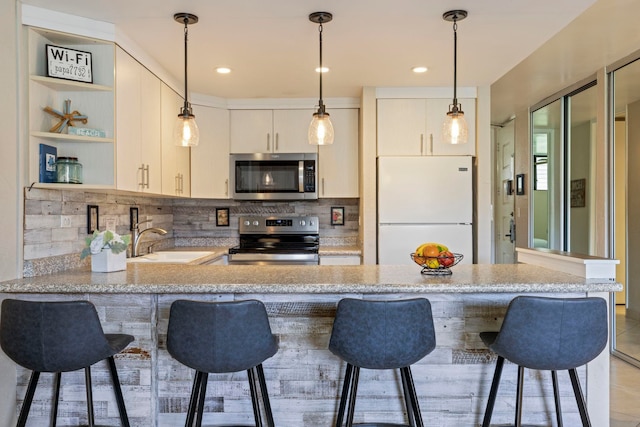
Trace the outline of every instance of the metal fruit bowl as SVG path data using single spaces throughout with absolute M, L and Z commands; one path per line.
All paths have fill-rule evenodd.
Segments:
M 421 273 L 427 275 L 452 275 L 450 268 L 458 264 L 463 258 L 463 254 L 454 253 L 450 256 L 444 256 L 446 255 L 435 257 L 419 256 L 411 252 L 410 257 L 414 262 L 422 267 Z M 447 266 L 442 265 L 444 260 L 449 261 L 454 260 L 451 264 Z M 431 265 L 428 263 L 433 260 L 437 260 L 439 266 Z

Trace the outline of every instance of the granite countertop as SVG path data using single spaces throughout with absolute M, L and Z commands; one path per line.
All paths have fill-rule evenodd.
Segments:
M 148 264 L 128 264 L 126 271 L 107 273 L 93 273 L 89 270 L 72 270 L 61 273 L 0 282 L 0 292 L 7 293 L 125 293 L 161 294 L 196 293 L 258 293 L 265 294 L 348 293 L 532 293 L 610 292 L 623 290 L 621 284 L 604 279 L 586 279 L 573 275 L 525 264 L 493 265 L 459 265 L 454 267 L 452 276 L 425 276 L 420 273 L 420 267 L 411 265 L 399 266 L 360 265 L 356 266 L 226 266 L 204 265 Z

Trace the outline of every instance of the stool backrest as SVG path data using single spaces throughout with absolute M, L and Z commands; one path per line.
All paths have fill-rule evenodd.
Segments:
M 185 365 L 202 372 L 214 373 L 235 372 L 249 369 L 258 365 L 277 352 L 277 342 L 271 331 L 265 306 L 261 301 L 253 300 L 226 302 L 206 302 L 183 300 L 176 300 L 171 305 L 167 335 L 167 349 L 174 358 Z
M 0 344 L 4 352 L 16 363 L 30 370 L 41 372 L 63 372 L 77 370 L 91 365 L 110 356 L 113 352 L 104 334 L 94 305 L 86 301 L 42 302 L 7 299 L 2 302 L 0 322 Z
M 344 360 L 355 366 L 372 369 L 394 369 L 408 366 L 420 360 L 434 349 L 436 344 L 434 327 L 430 302 L 424 298 L 394 301 L 370 301 L 346 298 L 341 300 L 338 304 L 329 345 L 329 349 Z
M 521 296 L 513 299 L 509 305 L 504 321 L 494 343 L 490 346 L 492 350 L 514 363 L 531 369 L 550 370 L 563 370 L 572 369 L 590 362 L 606 347 L 608 336 L 607 305 L 605 300 L 598 298 L 556 298 Z

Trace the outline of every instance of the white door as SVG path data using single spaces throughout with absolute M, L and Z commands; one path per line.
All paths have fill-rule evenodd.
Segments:
M 268 153 L 273 152 L 273 114 L 272 110 L 230 110 L 230 153 Z
M 314 113 L 313 109 L 298 109 L 294 110 L 273 110 L 273 153 L 317 153 L 318 146 L 309 144 L 308 139 L 308 130 Z M 333 115 L 331 111 L 330 116 L 333 120 Z
M 514 207 L 515 201 L 514 162 L 515 121 L 512 120 L 494 132 L 495 142 L 496 175 L 495 196 L 494 195 L 496 210 L 495 214 L 496 234 L 495 238 L 496 244 L 496 263 L 502 263 L 507 264 L 516 262 L 515 251 L 515 230 Z
M 193 105 L 193 110 L 197 120 L 200 132 L 200 140 L 198 146 L 191 147 L 191 197 L 197 198 L 229 199 L 229 112 L 225 109 Z
M 319 198 L 359 197 L 358 173 L 359 169 L 358 158 L 358 109 L 338 109 L 331 112 L 331 119 L 334 126 L 335 140 L 333 144 L 318 147 L 319 178 Z
M 426 125 L 426 99 L 378 99 L 377 104 L 377 156 L 415 156 L 426 155 L 425 129 Z

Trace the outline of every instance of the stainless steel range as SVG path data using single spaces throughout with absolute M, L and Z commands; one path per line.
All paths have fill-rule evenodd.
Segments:
M 248 216 L 239 218 L 240 245 L 229 249 L 229 265 L 319 265 L 318 249 L 319 245 L 319 222 L 317 216 L 303 216 L 289 217 L 273 216 L 268 217 Z

